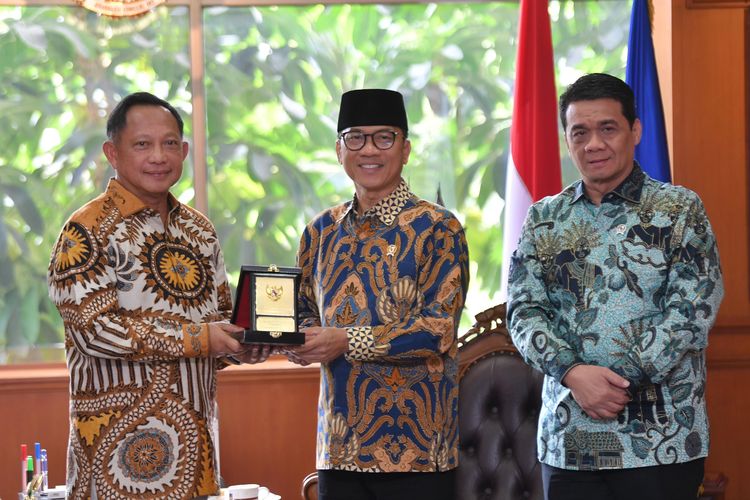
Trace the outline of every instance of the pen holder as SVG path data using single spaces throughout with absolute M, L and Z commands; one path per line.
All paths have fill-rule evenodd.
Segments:
M 35 475 L 29 482 L 26 487 L 25 491 L 19 492 L 18 496 L 19 500 L 33 500 L 39 498 L 42 488 L 42 482 L 43 478 L 42 475 Z

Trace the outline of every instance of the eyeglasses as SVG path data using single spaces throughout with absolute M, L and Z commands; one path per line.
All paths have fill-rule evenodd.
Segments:
M 375 147 L 380 150 L 387 150 L 392 148 L 395 143 L 396 136 L 400 133 L 395 131 L 387 130 L 380 130 L 370 134 L 365 134 L 359 131 L 351 131 L 340 134 L 338 138 L 342 139 L 347 149 L 351 151 L 358 151 L 364 148 L 368 137 L 371 137 Z

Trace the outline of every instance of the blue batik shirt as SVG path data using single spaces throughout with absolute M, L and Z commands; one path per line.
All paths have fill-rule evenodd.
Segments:
M 415 197 L 403 180 L 394 191 L 361 215 L 357 210 L 357 198 L 322 212 L 307 225 L 300 243 L 298 263 L 302 270 L 299 313 L 302 325 L 346 328 L 349 345 L 348 353 L 321 365 L 316 468 L 378 473 L 447 471 L 458 466 L 458 439 L 457 328 L 468 284 L 468 251 L 463 228 L 454 215 L 446 209 Z
M 596 207 L 585 195 L 583 182 L 576 182 L 557 195 L 540 200 L 530 208 L 517 250 L 513 255 L 509 279 L 508 323 L 513 340 L 529 364 L 545 373 L 537 443 L 539 461 L 558 468 L 584 470 L 631 468 L 684 462 L 708 455 L 709 437 L 705 400 L 707 334 L 715 319 L 724 290 L 716 242 L 700 198 L 691 190 L 650 179 L 636 163 L 631 174 Z M 613 420 L 594 420 L 586 414 L 561 382 L 569 370 L 579 363 L 607 367 L 630 381 L 631 403 Z

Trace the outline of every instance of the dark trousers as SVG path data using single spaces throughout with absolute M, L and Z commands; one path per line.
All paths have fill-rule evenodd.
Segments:
M 704 459 L 698 459 L 686 463 L 627 469 L 591 471 L 563 470 L 543 464 L 542 473 L 546 500 L 682 500 L 697 500 L 704 473 Z
M 373 473 L 332 470 L 318 470 L 318 490 L 319 500 L 455 500 L 455 470 L 443 472 L 426 473 L 418 472 L 394 473 Z

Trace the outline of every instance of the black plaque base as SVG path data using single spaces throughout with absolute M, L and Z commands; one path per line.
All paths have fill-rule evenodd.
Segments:
M 262 332 L 246 329 L 240 342 L 244 344 L 261 344 L 284 345 L 300 345 L 304 344 L 304 334 L 300 333 L 296 333 L 282 332 L 280 336 L 276 336 L 271 332 Z

